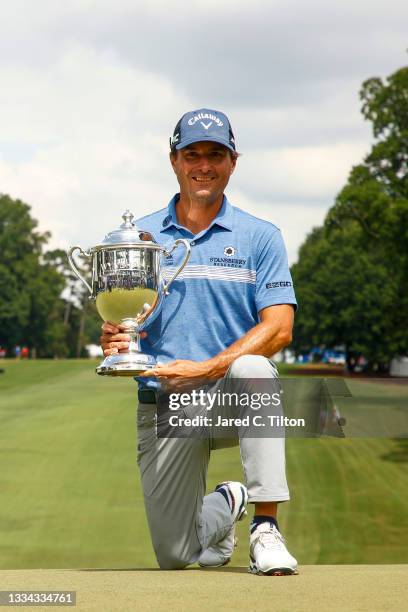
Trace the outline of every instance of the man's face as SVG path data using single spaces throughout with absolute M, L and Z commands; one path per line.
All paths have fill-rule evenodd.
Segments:
M 177 151 L 176 155 L 171 155 L 170 159 L 180 187 L 181 197 L 186 197 L 198 203 L 207 204 L 212 204 L 222 195 L 236 164 L 236 159 L 233 159 L 228 148 L 220 144 L 212 142 L 197 142 Z

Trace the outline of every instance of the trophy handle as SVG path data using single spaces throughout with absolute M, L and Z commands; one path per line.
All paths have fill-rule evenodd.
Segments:
M 88 258 L 91 257 L 91 254 L 86 252 L 79 246 L 73 246 L 68 249 L 67 254 L 68 260 L 71 267 L 76 277 L 81 281 L 82 281 L 89 291 L 92 297 L 92 289 L 86 280 L 82 276 L 78 270 L 76 266 L 74 261 L 73 256 L 74 251 L 79 250 L 83 256 Z
M 188 261 L 190 257 L 191 250 L 190 243 L 185 239 L 177 239 L 174 243 L 169 252 L 165 251 L 165 255 L 169 255 L 181 244 L 184 246 L 186 251 L 184 259 L 182 263 L 171 278 L 165 285 L 163 291 L 164 291 L 164 295 L 168 295 L 170 286 L 175 279 L 181 272 L 184 268 Z

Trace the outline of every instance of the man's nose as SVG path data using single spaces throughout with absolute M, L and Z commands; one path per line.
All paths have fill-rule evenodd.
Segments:
M 204 156 L 202 156 L 200 160 L 200 163 L 199 168 L 203 173 L 207 173 L 211 171 L 211 165 L 209 160 L 208 157 Z

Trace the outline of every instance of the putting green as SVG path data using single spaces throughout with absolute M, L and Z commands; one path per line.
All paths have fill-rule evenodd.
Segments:
M 373 565 L 337 566 L 301 566 L 299 575 L 287 577 L 259 577 L 247 574 L 246 568 L 225 568 L 214 570 L 161 571 L 157 570 L 38 570 L 0 571 L 1 590 L 76 590 L 77 605 L 65 609 L 102 612 L 145 610 L 220 610 L 225 609 L 250 611 L 257 610 L 275 610 L 279 612 L 309 612 L 313 611 L 370 612 L 402 612 L 406 610 L 406 602 L 408 578 L 408 565 L 396 565 L 378 566 Z M 51 607 L 35 606 L 33 610 L 49 610 Z

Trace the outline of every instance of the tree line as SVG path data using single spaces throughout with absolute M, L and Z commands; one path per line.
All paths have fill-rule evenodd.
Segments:
M 50 232 L 38 232 L 36 220 L 32 218 L 29 205 L 19 200 L 13 200 L 9 196 L 0 194 L 0 347 L 9 356 L 14 356 L 16 346 L 26 346 L 34 357 L 78 357 L 86 355 L 85 344 L 98 342 L 101 322 L 93 304 L 89 299 L 81 284 L 73 274 L 68 264 L 65 251 L 59 249 L 47 250 Z
M 345 346 L 348 364 L 361 355 L 367 359 L 369 368 L 380 372 L 387 371 L 392 357 L 399 355 L 408 355 L 408 68 L 404 67 L 385 79 L 371 78 L 363 83 L 360 93 L 363 117 L 372 123 L 374 142 L 371 150 L 361 163 L 352 168 L 348 180 L 328 212 L 322 226 L 313 229 L 301 246 L 297 263 L 291 268 L 300 307 L 296 318 L 294 347 L 300 351 L 319 345 L 327 347 Z

